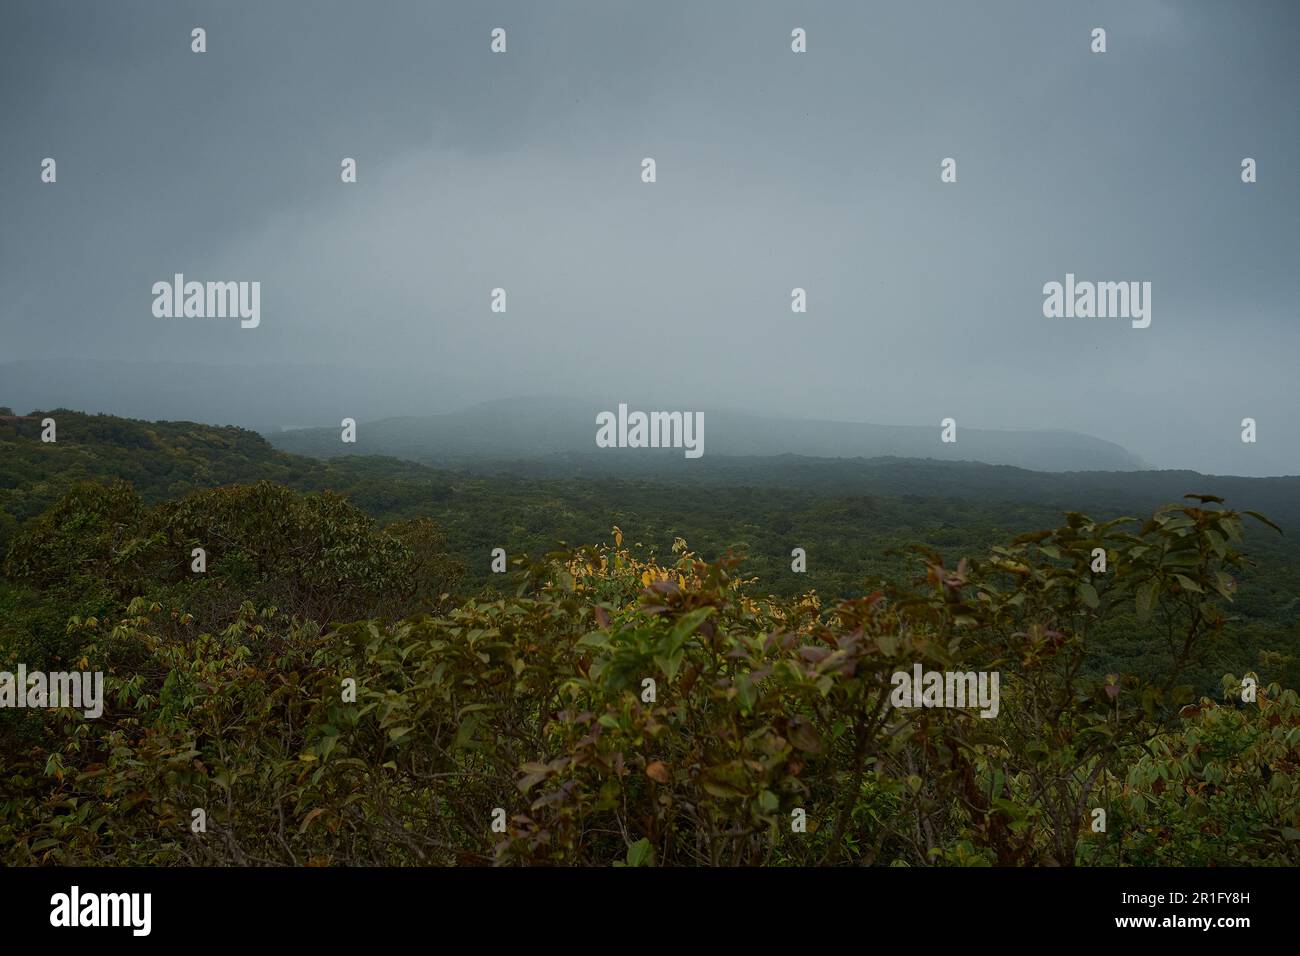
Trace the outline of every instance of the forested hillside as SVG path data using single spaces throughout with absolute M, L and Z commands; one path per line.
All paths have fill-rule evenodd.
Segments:
M 1300 478 L 1250 479 L 1167 472 L 1046 474 L 1001 466 L 916 460 L 702 459 L 690 480 L 655 472 L 580 472 L 545 461 L 484 462 L 473 470 L 445 471 L 391 458 L 352 456 L 321 461 L 280 452 L 254 431 L 175 422 L 146 422 L 57 410 L 33 414 L 58 421 L 58 442 L 41 443 L 39 422 L 0 423 L 0 553 L 20 523 L 38 515 L 81 480 L 119 478 L 129 482 L 143 504 L 157 504 L 199 489 L 269 480 L 302 492 L 333 491 L 381 525 L 420 518 L 436 522 L 450 559 L 463 568 L 453 591 L 463 595 L 506 587 L 489 566 L 492 548 L 504 548 L 511 559 L 604 540 L 614 524 L 649 553 L 666 554 L 679 536 L 708 561 L 729 554 L 742 555 L 756 591 L 790 597 L 809 590 L 840 599 L 910 574 L 907 549 L 921 545 L 953 559 L 975 554 L 1018 534 L 1052 526 L 1070 509 L 1102 519 L 1142 514 L 1190 493 L 1214 494 L 1267 515 L 1288 534 L 1255 527 L 1247 531 L 1253 565 L 1242 570 L 1232 654 L 1254 660 L 1262 650 L 1287 657 L 1281 677 L 1300 687 L 1300 597 L 1294 586 L 1300 572 Z M 1120 664 L 1149 674 L 1162 665 L 1163 656 L 1119 627 L 1092 660 L 1097 669 Z M 1229 656 L 1198 671 L 1199 684 L 1211 687 Z M 807 552 L 806 573 L 793 573 L 791 551 L 798 546 Z
M 869 486 L 868 471 L 954 489 L 951 463 L 870 462 L 801 488 L 760 461 L 746 483 L 450 472 L 385 458 L 304 459 L 276 451 L 255 433 L 180 423 L 145 423 L 57 410 L 57 442 L 41 442 L 39 422 L 0 422 L 0 503 L 5 515 L 0 610 L 0 670 L 90 668 L 108 675 L 104 716 L 91 720 L 72 710 L 0 709 L 0 860 L 4 863 L 458 864 L 462 863 L 1112 865 L 1300 862 L 1300 705 L 1296 698 L 1296 547 L 1246 500 L 1224 502 L 1192 484 L 1162 505 L 1120 516 L 1133 499 L 1083 501 L 1067 511 L 989 493 L 996 469 L 969 496 L 886 493 Z M 1000 675 L 1001 699 L 991 720 L 970 709 L 907 709 L 891 695 L 892 679 L 913 669 Z M 507 550 L 508 571 L 490 570 L 495 547 Z M 196 808 L 209 823 L 203 838 L 189 829 Z M 806 551 L 807 571 L 793 570 L 793 549 Z

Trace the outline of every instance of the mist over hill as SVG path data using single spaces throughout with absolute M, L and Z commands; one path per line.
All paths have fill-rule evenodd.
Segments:
M 960 427 L 955 444 L 941 442 L 939 422 L 932 426 L 891 426 L 858 422 L 786 419 L 722 410 L 704 410 L 704 459 L 687 460 L 679 449 L 600 449 L 598 458 L 582 461 L 583 469 L 628 471 L 643 468 L 675 477 L 686 473 L 709 458 L 790 455 L 818 458 L 916 458 L 1009 465 L 1041 471 L 1137 471 L 1146 466 L 1138 457 L 1112 442 L 1067 431 L 999 431 Z M 576 399 L 518 398 L 484 403 L 456 413 L 417 417 L 398 417 L 360 423 L 355 444 L 341 442 L 339 428 L 288 430 L 269 435 L 273 444 L 286 451 L 323 457 L 357 454 L 380 454 L 440 465 L 580 455 L 596 452 L 596 413 L 615 409 Z M 681 406 L 649 402 L 628 405 L 633 410 L 681 410 Z
M 67 362 L 22 361 L 0 364 L 0 402 L 17 410 L 62 407 L 144 420 L 191 421 L 214 425 L 236 425 L 266 433 L 282 449 L 324 457 L 351 454 L 382 454 L 442 465 L 485 459 L 517 459 L 594 451 L 595 413 L 617 408 L 618 401 L 589 396 L 492 398 L 493 385 L 372 370 L 274 364 L 232 367 L 201 364 L 75 360 Z M 870 409 L 847 409 L 843 416 L 853 421 L 778 417 L 743 411 L 705 408 L 705 456 L 798 455 L 825 459 L 886 456 L 978 461 L 1048 471 L 1089 470 L 1140 470 L 1147 463 L 1113 442 L 1066 430 L 1008 431 L 968 428 L 958 416 L 958 440 L 954 445 L 940 442 L 938 421 L 926 426 L 869 424 Z M 632 410 L 695 410 L 702 406 L 667 396 L 633 396 Z M 341 443 L 337 424 L 346 416 L 364 424 L 355 446 Z M 637 465 L 658 457 L 653 449 L 632 450 Z M 623 458 L 624 454 L 607 449 L 609 459 Z M 411 410 L 441 413 L 412 416 Z
M 939 442 L 939 418 L 928 421 L 917 411 L 908 424 L 878 424 L 882 420 L 898 422 L 900 413 L 869 404 L 836 406 L 832 414 L 802 413 L 756 393 L 717 400 L 665 390 L 626 389 L 607 394 L 577 380 L 567 394 L 503 399 L 500 378 L 460 373 L 273 362 L 233 366 L 204 363 L 73 359 L 61 361 L 29 360 L 0 363 L 0 403 L 18 412 L 63 407 L 142 420 L 190 421 L 217 426 L 234 425 L 271 435 L 277 446 L 322 457 L 367 453 L 390 454 L 441 466 L 600 452 L 601 460 L 581 466 L 626 471 L 629 456 L 634 470 L 657 471 L 660 456 L 685 477 L 700 470 L 701 462 L 718 456 L 795 455 L 817 458 L 893 457 L 975 461 L 1045 471 L 1132 471 L 1154 468 L 1256 476 L 1292 475 L 1298 469 L 1277 440 L 1277 422 L 1269 421 L 1266 442 L 1244 446 L 1232 421 L 1225 421 L 1221 436 L 1199 444 L 1203 454 L 1170 456 L 1160 443 L 1111 441 L 1080 430 L 1022 430 L 974 428 L 972 422 L 990 422 L 959 407 L 950 411 L 959 425 L 956 445 Z M 595 413 L 615 409 L 620 401 L 638 410 L 705 410 L 705 458 L 692 461 L 653 449 L 616 450 L 595 448 Z M 342 446 L 338 424 L 346 417 L 361 423 L 357 445 Z M 1118 419 L 1113 437 L 1128 433 Z M 1172 418 L 1168 428 L 1176 431 L 1183 426 Z
M 756 494 L 886 496 L 915 504 L 966 500 L 982 506 L 1045 507 L 1057 512 L 1080 509 L 1102 514 L 1138 513 L 1193 493 L 1218 495 L 1240 506 L 1260 510 L 1290 530 L 1300 523 L 1300 477 L 1258 478 L 1208 475 L 1186 470 L 1048 472 L 976 462 L 894 457 L 827 458 L 798 455 L 712 455 L 688 462 L 676 449 L 592 450 L 544 453 L 536 434 L 522 435 L 517 446 L 504 431 L 496 436 L 514 452 L 496 457 L 449 456 L 441 465 L 417 462 L 393 450 L 387 456 L 370 453 L 376 427 L 428 423 L 431 419 L 404 419 L 360 425 L 358 444 L 342 444 L 335 429 L 306 430 L 267 437 L 240 427 L 216 427 L 185 421 L 145 421 L 48 407 L 31 411 L 58 419 L 58 444 L 41 444 L 39 421 L 0 422 L 0 507 L 14 522 L 37 513 L 70 482 L 85 478 L 119 477 L 133 482 L 147 500 L 159 500 L 195 488 L 270 479 L 306 490 L 333 488 L 383 502 L 396 486 L 419 501 L 444 503 L 453 488 L 483 485 L 561 488 L 570 498 L 585 481 L 635 500 L 655 489 L 680 492 L 754 489 Z M 505 412 L 506 402 L 480 409 L 487 419 Z M 474 416 L 445 416 L 465 426 Z
M 420 412 L 446 411 L 495 396 L 486 386 L 442 376 L 416 375 L 337 365 L 274 363 L 239 365 L 217 365 L 200 362 L 171 362 L 70 359 L 57 361 L 33 360 L 0 363 L 0 403 L 20 413 L 37 408 L 69 408 L 142 420 L 191 421 L 215 426 L 236 425 L 265 433 L 288 427 L 325 426 L 348 416 L 363 420 Z
M 581 454 L 595 451 L 596 412 L 617 409 L 618 401 L 589 396 L 496 398 L 462 406 L 488 396 L 494 386 L 360 369 L 272 364 L 236 368 L 203 364 L 75 360 L 67 362 L 22 361 L 0 364 L 0 402 L 20 413 L 39 408 L 73 408 L 141 420 L 191 421 L 213 425 L 234 425 L 263 432 L 281 449 L 325 458 L 350 454 L 381 454 L 437 465 Z M 854 421 L 781 417 L 705 407 L 705 457 L 791 455 L 819 458 L 901 457 L 1011 465 L 1041 471 L 1135 471 L 1148 463 L 1116 443 L 1066 430 L 1012 431 L 968 428 L 958 415 L 957 443 L 940 442 L 940 425 L 885 425 Z M 695 467 L 699 462 L 684 462 L 681 453 L 655 449 L 605 450 L 601 454 L 613 468 L 659 467 L 657 459 Z M 702 407 L 663 395 L 626 401 L 633 410 L 694 410 Z M 347 416 L 362 423 L 355 446 L 341 443 L 337 423 Z M 847 409 L 844 418 L 870 418 L 868 409 Z M 440 414 L 409 415 L 416 409 Z

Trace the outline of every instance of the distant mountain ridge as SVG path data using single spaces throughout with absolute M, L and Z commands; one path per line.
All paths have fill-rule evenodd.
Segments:
M 790 455 L 828 459 L 893 457 L 978 462 L 1050 472 L 1083 471 L 1141 471 L 1146 464 L 1118 444 L 1070 431 L 1002 431 L 962 427 L 959 420 L 956 443 L 942 443 L 939 426 L 895 426 L 823 420 L 784 419 L 723 410 L 704 410 L 704 458 Z M 685 461 L 681 449 L 596 449 L 596 413 L 617 410 L 616 402 L 605 408 L 581 400 L 519 398 L 483 403 L 455 413 L 417 417 L 394 417 L 359 423 L 356 444 L 343 443 L 338 428 L 297 429 L 268 434 L 272 444 L 285 451 L 321 457 L 361 454 L 387 455 L 437 465 L 456 465 L 472 461 L 515 460 L 597 452 L 608 459 L 659 465 L 670 459 L 681 460 L 683 470 L 699 462 Z M 632 411 L 685 410 L 671 405 L 628 402 Z
M 69 408 L 145 421 L 165 420 L 240 426 L 266 435 L 320 429 L 317 441 L 297 433 L 281 445 L 322 457 L 366 453 L 366 446 L 417 461 L 445 465 L 595 452 L 595 412 L 616 410 L 620 399 L 639 410 L 706 410 L 706 452 L 694 465 L 720 455 L 801 455 L 818 458 L 891 457 L 975 461 L 1049 471 L 1098 470 L 1129 471 L 1177 467 L 1209 474 L 1281 477 L 1297 475 L 1300 467 L 1284 432 L 1269 428 L 1267 441 L 1247 445 L 1238 440 L 1237 419 L 1227 414 L 1213 429 L 1174 417 L 1161 427 L 1185 447 L 1172 454 L 1168 442 L 1147 443 L 1133 423 L 1115 422 L 1115 433 L 1127 445 L 1091 436 L 1111 433 L 1109 425 L 1072 430 L 1002 431 L 971 428 L 973 411 L 959 405 L 950 412 L 959 422 L 956 445 L 939 443 L 939 416 L 922 415 L 914 427 L 865 424 L 883 411 L 866 404 L 841 406 L 829 417 L 795 420 L 780 406 L 758 406 L 740 413 L 722 410 L 744 397 L 710 400 L 668 392 L 648 402 L 617 389 L 609 397 L 575 380 L 567 397 L 498 399 L 503 382 L 452 367 L 434 374 L 417 366 L 384 369 L 276 362 L 243 364 L 109 359 L 23 360 L 0 361 L 0 403 L 21 414 L 34 409 Z M 338 423 L 346 417 L 364 424 L 359 445 L 343 451 L 337 441 Z M 648 463 L 654 453 L 639 449 L 628 452 L 637 463 Z M 565 435 L 550 418 L 569 419 Z M 601 453 L 617 459 L 624 452 L 606 449 Z M 421 424 L 412 409 L 433 420 Z M 1186 445 L 1191 434 L 1199 436 L 1194 447 Z
M 275 448 L 263 435 L 243 429 L 177 421 L 144 421 L 51 408 L 37 411 L 58 420 L 58 443 L 42 443 L 40 420 L 0 420 L 0 545 L 26 519 L 35 516 L 78 480 L 116 477 L 130 481 L 145 501 L 153 502 L 220 485 L 271 479 L 303 491 L 335 490 L 355 498 L 362 507 L 377 514 L 400 506 L 413 513 L 459 514 L 486 489 L 523 489 L 547 499 L 546 516 L 588 507 L 599 510 L 611 501 L 642 502 L 667 493 L 672 500 L 709 502 L 716 490 L 734 503 L 778 497 L 793 506 L 823 496 L 845 496 L 859 501 L 875 495 L 917 504 L 923 514 L 961 499 L 1001 510 L 1009 522 L 1027 508 L 1046 507 L 1055 512 L 1080 509 L 1096 516 L 1138 514 L 1191 493 L 1219 495 L 1232 506 L 1259 510 L 1291 531 L 1300 524 L 1300 477 L 1237 477 L 1168 470 L 1041 472 L 1011 466 L 911 458 L 817 458 L 798 456 L 714 456 L 686 462 L 676 450 L 617 451 L 596 449 L 519 458 L 477 459 L 440 469 L 398 458 L 368 455 L 327 429 L 331 441 L 347 450 L 347 457 L 305 458 Z M 513 523 L 538 520 L 516 513 Z

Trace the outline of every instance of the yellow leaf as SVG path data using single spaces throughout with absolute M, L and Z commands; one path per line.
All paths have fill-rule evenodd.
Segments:
M 649 587 L 652 580 L 651 573 L 648 569 L 642 572 L 641 580 L 644 586 Z

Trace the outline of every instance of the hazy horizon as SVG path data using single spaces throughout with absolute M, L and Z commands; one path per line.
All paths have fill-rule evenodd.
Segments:
M 20 415 L 32 410 L 65 407 L 77 411 L 151 421 L 193 421 L 207 425 L 245 427 L 270 436 L 288 430 L 335 429 L 340 414 L 363 424 L 394 419 L 457 416 L 487 405 L 536 401 L 587 402 L 594 411 L 610 403 L 602 396 L 577 390 L 474 396 L 472 392 L 442 396 L 417 407 L 403 403 L 402 381 L 393 378 L 392 370 L 360 370 L 341 367 L 299 366 L 295 370 L 315 381 L 325 372 L 349 374 L 345 388 L 329 385 L 330 397 L 296 394 L 296 408 L 311 408 L 297 420 L 283 420 L 284 402 L 264 412 L 258 391 L 244 388 L 247 374 L 263 370 L 273 382 L 283 384 L 288 366 L 269 364 L 217 366 L 204 363 L 178 363 L 162 366 L 125 360 L 113 364 L 128 368 L 142 365 L 155 373 L 160 367 L 186 373 L 185 382 L 174 391 L 161 390 L 151 380 L 148 396 L 121 397 L 109 377 L 72 386 L 35 382 L 48 360 L 0 364 L 0 370 L 27 365 L 38 373 L 17 389 L 18 402 L 11 388 L 0 394 L 0 406 L 7 405 Z M 894 428 L 933 428 L 938 436 L 938 423 L 913 421 L 875 422 L 860 418 L 811 415 L 779 409 L 760 410 L 733 405 L 657 400 L 655 395 L 628 395 L 625 388 L 621 400 L 641 408 L 691 408 L 777 421 L 877 425 Z M 1218 472 L 1185 464 L 1154 462 L 1108 435 L 1065 428 L 1007 428 L 965 418 L 962 431 L 1014 434 L 1059 432 L 1112 443 L 1142 461 L 1145 470 L 1189 470 L 1211 475 L 1251 477 L 1293 477 L 1300 471 Z M 234 374 L 239 387 L 224 395 L 190 391 L 195 371 Z M 976 452 L 964 459 L 961 447 L 936 447 L 935 459 L 983 461 Z M 56 364 L 74 369 L 88 359 Z M 409 390 L 418 390 L 419 382 L 407 380 Z M 843 457 L 860 457 L 846 451 Z M 366 453 L 363 445 L 355 453 Z
M 1299 199 L 1288 159 L 1297 153 L 1300 9 L 1288 2 L 1000 3 L 652 4 L 492 2 L 474 6 L 316 4 L 307 20 L 292 6 L 202 3 L 99 5 L 18 1 L 0 13 L 0 109 L 7 130 L 0 154 L 0 360 L 68 364 L 67 381 L 6 382 L 0 363 L 0 405 L 44 389 L 100 400 L 107 412 L 128 393 L 99 362 L 193 363 L 226 371 L 228 396 L 156 389 L 148 418 L 179 418 L 183 406 L 239 409 L 241 379 L 280 369 L 265 420 L 286 425 L 442 413 L 516 395 L 576 396 L 606 407 L 644 395 L 676 407 L 736 408 L 761 416 L 935 427 L 948 415 L 970 429 L 1071 431 L 1117 443 L 1154 467 L 1246 476 L 1300 474 L 1300 332 L 1293 292 Z M 151 286 L 180 272 L 191 280 L 261 282 L 260 323 L 154 317 Z M 1044 318 L 1043 285 L 1070 274 L 1089 281 L 1150 281 L 1152 321 Z M 1258 183 L 1240 181 L 1241 158 L 1258 160 Z M 957 182 L 940 183 L 940 160 L 957 159 Z M 491 53 L 489 32 L 508 30 L 508 52 Z M 357 183 L 340 182 L 342 158 L 357 159 Z M 640 182 L 642 157 L 656 158 L 657 182 Z M 1239 440 L 1244 417 L 1258 421 L 1258 443 Z M 807 53 L 790 51 L 792 28 L 807 29 Z M 193 27 L 207 29 L 207 52 L 190 52 Z M 1107 29 L 1107 52 L 1089 50 L 1092 28 Z M 40 181 L 42 158 L 57 159 L 57 182 Z M 794 287 L 807 289 L 808 312 L 791 313 Z M 488 308 L 495 287 L 508 290 L 508 312 Z

